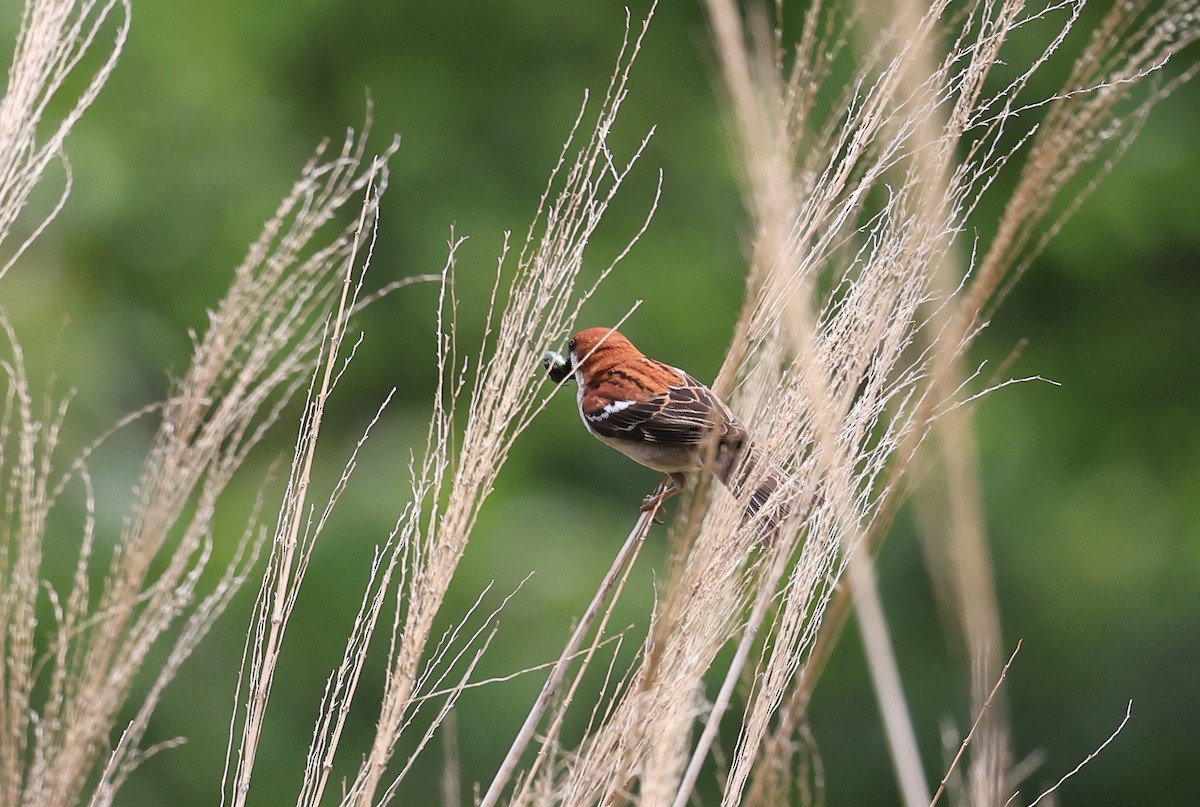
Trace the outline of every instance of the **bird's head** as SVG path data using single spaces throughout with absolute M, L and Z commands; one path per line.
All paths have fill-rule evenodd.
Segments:
M 554 383 L 561 383 L 573 375 L 577 368 L 582 368 L 586 376 L 588 367 L 611 362 L 615 358 L 629 354 L 640 355 L 640 353 L 624 335 L 614 329 L 606 327 L 594 327 L 580 331 L 569 340 L 567 347 L 568 355 L 564 356 L 556 351 L 548 351 L 543 358 L 543 366 Z

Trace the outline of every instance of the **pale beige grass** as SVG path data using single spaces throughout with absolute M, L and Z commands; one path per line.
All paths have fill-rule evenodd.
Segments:
M 793 474 L 791 519 L 764 544 L 762 524 L 741 522 L 744 503 L 701 482 L 688 492 L 671 529 L 670 556 L 644 637 L 609 633 L 609 619 L 649 523 L 643 513 L 595 595 L 482 796 L 482 803 L 685 805 L 715 777 L 723 804 L 791 804 L 795 794 L 821 795 L 804 716 L 827 656 L 855 596 L 904 799 L 910 805 L 932 800 L 916 746 L 903 686 L 873 582 L 872 556 L 901 502 L 920 478 L 933 481 L 924 509 L 946 516 L 925 542 L 940 601 L 967 654 L 973 727 L 951 767 L 966 766 L 965 786 L 948 776 L 939 790 L 968 803 L 1004 803 L 1018 783 L 1001 691 L 1001 642 L 968 408 L 982 390 L 963 360 L 995 304 L 1076 204 L 1062 195 L 1089 188 L 1175 81 L 1132 94 L 1199 34 L 1195 0 L 1119 5 L 1102 21 L 1061 92 L 1032 97 L 1031 81 L 1078 22 L 1079 2 L 1030 9 L 1019 1 L 919 7 L 896 1 L 887 30 L 858 26 L 869 10 L 843 18 L 821 2 L 809 4 L 796 42 L 787 42 L 762 9 L 709 0 L 708 10 L 751 222 L 745 301 L 715 388 L 754 429 L 763 451 Z M 308 396 L 249 631 L 230 735 L 223 800 L 238 805 L 253 800 L 257 752 L 265 740 L 280 655 L 313 553 L 356 466 L 355 451 L 320 507 L 310 486 L 326 401 L 353 355 L 348 318 L 372 298 L 361 296 L 390 152 L 368 158 L 365 136 L 350 132 L 337 152 L 313 159 L 247 256 L 169 400 L 144 416 L 162 416 L 115 556 L 91 591 L 95 534 L 89 453 L 60 473 L 54 460 L 65 404 L 35 405 L 15 333 L 0 434 L 5 487 L 0 607 L 6 653 L 0 755 L 5 804 L 109 804 L 126 777 L 161 746 L 141 747 L 147 720 L 176 670 L 249 572 L 262 533 L 252 515 L 233 561 L 201 592 L 220 495 L 285 403 L 308 381 Z M 478 660 L 500 633 L 486 591 L 439 636 L 433 627 L 510 450 L 554 393 L 538 366 L 543 351 L 569 334 L 584 303 L 626 253 L 588 276 L 583 269 L 589 241 L 640 155 L 618 158 L 608 146 L 649 20 L 630 26 L 611 81 L 592 118 L 580 113 L 518 254 L 500 254 L 482 344 L 460 345 L 454 239 L 442 274 L 435 342 L 438 378 L 426 440 L 411 459 L 409 501 L 369 560 L 370 579 L 317 713 L 297 803 L 389 804 L 475 678 Z M 128 15 L 119 24 L 116 48 L 52 137 L 39 147 L 29 127 L 100 28 L 114 3 L 30 3 L 21 47 L 55 41 L 41 56 L 22 56 L 0 115 L 0 241 L 118 55 Z M 41 588 L 41 549 L 48 512 L 73 483 L 86 506 L 76 573 L 65 590 Z M 974 238 L 977 205 L 1001 171 L 1018 171 L 1016 188 L 989 243 Z M 1062 23 L 1031 61 L 994 80 L 1009 40 L 1044 16 Z M 366 752 L 349 758 L 342 748 L 348 713 L 371 708 L 375 729 Z M 377 706 L 354 699 L 374 646 L 388 674 Z M 140 665 L 160 646 L 168 655 L 140 702 L 129 702 Z M 562 738 L 572 708 L 587 710 L 587 730 L 577 743 Z M 584 671 L 604 665 L 600 689 L 586 691 Z M 634 661 L 618 668 L 616 647 L 637 643 Z M 55 624 L 37 621 L 38 596 L 46 596 Z M 416 749 L 397 759 L 402 736 Z

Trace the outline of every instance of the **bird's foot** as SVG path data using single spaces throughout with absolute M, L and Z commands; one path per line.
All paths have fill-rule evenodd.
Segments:
M 644 513 L 648 512 L 652 514 L 651 519 L 653 524 L 661 524 L 665 523 L 659 516 L 660 511 L 664 504 L 665 500 L 681 492 L 686 481 L 681 473 L 673 473 L 666 476 L 654 492 L 644 498 L 640 510 Z
M 645 496 L 639 511 L 643 513 L 651 512 L 651 523 L 660 525 L 665 523 L 660 514 L 663 504 L 663 497 L 656 491 L 655 493 Z

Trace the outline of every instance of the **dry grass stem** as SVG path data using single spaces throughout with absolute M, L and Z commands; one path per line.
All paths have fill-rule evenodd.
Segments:
M 578 289 L 585 246 L 642 149 L 621 165 L 608 148 L 607 138 L 626 93 L 628 73 L 645 28 L 622 51 L 592 133 L 568 160 L 583 114 L 582 110 L 514 268 L 510 270 L 507 243 L 497 267 L 483 343 L 471 359 L 464 361 L 457 337 L 456 238 L 441 278 L 436 349 L 439 381 L 423 454 L 410 462 L 411 499 L 387 542 L 375 552 L 369 582 L 341 664 L 331 675 L 314 732 L 299 803 L 320 804 L 334 767 L 347 711 L 387 603 L 395 603 L 385 661 L 388 673 L 372 746 L 345 784 L 342 804 L 387 804 L 473 677 L 476 664 L 495 634 L 496 609 L 473 631 L 465 628 L 482 599 L 439 639 L 431 631 L 479 513 L 514 442 L 549 398 L 538 364 L 544 346 L 559 341 L 570 328 L 580 307 L 613 266 L 602 269 L 590 285 Z M 248 638 L 243 676 L 250 707 L 232 732 L 225 798 L 236 804 L 245 803 L 283 634 L 315 541 L 335 498 L 316 521 L 304 501 L 326 388 L 323 380 L 306 411 L 253 630 Z M 412 755 L 400 765 L 393 758 L 401 735 L 416 729 L 418 718 L 425 720 Z M 350 298 L 339 311 L 355 311 L 357 303 Z M 436 702 L 431 716 L 421 717 L 422 709 Z M 562 667 L 577 654 L 566 652 Z
M 492 781 L 478 807 L 494 807 L 519 764 L 522 753 L 531 740 L 538 725 L 553 700 L 558 697 L 570 663 L 575 657 L 585 638 L 592 629 L 601 609 L 630 567 L 652 524 L 653 512 L 647 511 L 642 513 L 616 556 L 610 569 L 603 578 L 600 586 L 570 637 Z M 570 701 L 570 697 L 563 699 L 561 708 L 565 709 Z M 529 775 L 531 782 L 536 771 Z
M 0 266 L 1 279 L 61 210 L 71 186 L 64 150 L 66 136 L 98 95 L 118 61 L 130 28 L 130 0 L 30 0 L 25 4 L 4 98 L 0 100 L 0 246 L 8 240 L 18 215 L 24 210 L 34 188 L 40 183 L 48 166 L 56 158 L 62 160 L 67 176 L 57 203 Z M 110 30 L 115 32 L 113 42 L 79 94 L 59 120 L 47 119 L 50 103 L 61 99 L 64 84 L 97 46 L 97 39 Z
M 373 251 L 377 208 L 387 183 L 386 160 L 396 146 L 364 167 L 366 131 L 360 135 L 350 131 L 335 157 L 323 161 L 324 146 L 310 162 L 238 272 L 238 280 L 214 320 L 241 322 L 248 336 L 259 335 L 260 343 L 249 350 L 252 365 L 292 390 L 308 375 L 308 394 L 251 631 L 248 637 L 236 702 L 241 703 L 241 687 L 247 688 L 245 714 L 235 714 L 222 797 L 234 805 L 246 802 L 283 639 L 316 542 L 348 481 L 361 440 L 319 514 L 308 503 L 308 493 L 320 427 L 328 399 L 357 345 L 344 345 L 348 319 L 355 307 Z M 338 211 L 359 194 L 363 197 L 355 223 L 336 229 L 331 242 L 308 253 L 312 239 L 332 222 Z M 271 355 L 282 347 L 291 349 L 280 361 Z M 243 322 L 244 311 L 265 318 Z M 215 366 L 229 365 L 228 357 Z
M 480 805 L 686 805 L 715 781 L 721 805 L 819 801 L 824 778 L 805 725 L 807 705 L 852 603 L 856 605 L 905 804 L 937 803 L 953 780 L 972 804 L 1011 802 L 1018 779 L 1003 701 L 1002 632 L 991 570 L 970 407 L 979 397 L 984 366 L 964 359 L 1005 293 L 1134 136 L 1154 104 L 1195 69 L 1141 88 L 1200 35 L 1200 0 L 1135 0 L 1114 5 L 1091 34 L 1062 89 L 1036 94 L 1040 73 L 1081 24 L 1084 0 L 913 3 L 909 0 L 808 4 L 795 41 L 786 40 L 781 0 L 773 23 L 760 6 L 705 0 L 751 223 L 745 299 L 715 388 L 753 429 L 763 459 L 736 497 L 698 482 L 683 497 L 649 625 L 627 663 L 617 655 L 630 633 L 609 626 L 652 514 L 639 517 L 480 799 Z M 162 414 L 111 558 L 97 558 L 94 445 L 60 471 L 59 438 L 70 398 L 35 400 L 17 335 L 0 311 L 9 347 L 0 428 L 0 644 L 5 650 L 0 699 L 0 804 L 108 806 L 136 767 L 177 740 L 145 745 L 148 723 L 169 682 L 247 577 L 265 540 L 268 555 L 244 648 L 222 782 L 222 805 L 249 803 L 287 632 L 317 544 L 351 479 L 360 449 L 391 399 L 384 400 L 319 506 L 311 489 L 321 429 L 333 392 L 356 351 L 349 318 L 380 295 L 421 276 L 363 294 L 391 152 L 369 157 L 366 132 L 349 131 L 338 149 L 320 148 L 248 253 L 166 402 L 135 415 Z M 409 459 L 409 500 L 370 557 L 358 611 L 319 702 L 296 804 L 389 805 L 441 730 L 446 744 L 445 803 L 460 801 L 454 711 L 464 690 L 485 684 L 476 673 L 510 598 L 485 590 L 439 634 L 453 577 L 513 446 L 555 393 L 538 365 L 543 351 L 571 332 L 584 303 L 645 232 L 659 199 L 614 261 L 585 277 L 585 250 L 647 143 L 620 159 L 608 145 L 654 8 L 638 26 L 630 19 L 611 80 L 595 111 L 585 98 L 522 245 L 500 252 L 480 344 L 463 346 L 456 283 L 459 239 L 452 233 L 440 281 L 433 352 L 438 378 L 425 442 Z M 0 243 L 4 241 L 70 130 L 109 76 L 129 29 L 128 0 L 28 3 L 0 116 Z M 920 470 L 924 483 L 918 506 L 931 576 L 946 621 L 964 649 L 975 722 L 931 800 L 871 560 Z M 290 399 L 308 392 L 273 530 L 259 528 L 256 508 L 224 567 L 212 572 L 214 515 L 235 475 Z M 79 554 L 67 583 L 42 580 L 47 524 L 61 496 L 80 496 Z M 368 747 L 350 759 L 343 747 L 349 716 L 373 647 L 387 672 Z M 44 120 L 65 82 L 110 28 L 117 37 L 59 123 Z M 790 478 L 754 519 L 743 518 L 749 494 L 776 465 Z M 979 222 L 979 204 L 1006 171 L 1015 177 L 999 223 Z M 574 707 L 588 710 L 582 738 L 571 746 L 562 736 Z M 61 208 L 61 199 L 0 268 L 0 278 Z M 1012 41 L 1042 29 L 1048 38 L 1019 61 Z M 587 672 L 603 673 L 598 692 L 584 689 Z
M 340 153 L 327 160 L 319 152 L 251 250 L 203 337 L 196 337 L 192 362 L 164 404 L 141 412 L 161 411 L 161 422 L 151 442 L 124 526 L 106 567 L 95 556 L 96 533 L 90 447 L 58 479 L 55 456 L 67 400 L 35 409 L 22 353 L 6 317 L 2 320 L 12 351 L 6 363 L 6 407 L 0 422 L 0 467 L 4 469 L 3 544 L 0 554 L 0 612 L 6 656 L 0 746 L 4 804 L 110 804 L 130 773 L 152 755 L 177 741 L 142 746 L 149 720 L 170 681 L 244 581 L 261 545 L 256 508 L 213 581 L 200 584 L 214 550 L 213 522 L 224 490 L 313 366 L 330 311 L 340 295 L 342 312 L 352 307 L 335 270 L 352 264 L 363 223 L 342 227 L 334 221 L 339 210 L 373 180 L 382 185 L 382 160 L 359 174 L 366 138 L 350 133 Z M 42 4 L 28 7 L 4 114 L 23 112 L 36 124 L 47 103 L 96 37 L 115 4 Z M 4 198 L 18 205 L 51 153 L 112 68 L 113 52 L 52 136 L 50 146 L 33 147 L 30 132 L 6 122 L 4 156 L 11 168 Z M 40 578 L 49 515 L 76 479 L 82 487 L 84 514 L 74 575 L 64 588 Z M 43 625 L 37 611 L 43 589 L 54 623 Z M 372 220 L 379 195 L 369 189 L 363 215 Z M 46 72 L 40 85 L 26 73 L 40 63 Z M 134 699 L 134 682 L 148 674 L 147 686 Z M 142 670 L 148 658 L 162 653 L 154 670 Z M 42 63 L 23 55 L 40 46 Z M 125 727 L 109 752 L 118 721 Z M 44 650 L 37 649 L 39 631 L 48 638 Z M 119 51 L 126 25 L 121 23 L 116 47 Z M 13 97 L 14 88 L 33 97 Z
M 857 552 L 850 557 L 848 581 L 853 590 L 856 614 L 874 686 L 903 803 L 909 807 L 919 807 L 930 804 L 929 788 L 924 776 L 916 735 L 907 701 L 904 694 L 898 665 L 888 630 L 872 560 L 866 552 Z
M 0 549 L 0 644 L 5 650 L 3 693 L 0 702 L 0 801 L 13 805 L 109 804 L 130 773 L 154 754 L 177 743 L 174 739 L 142 747 L 150 717 L 169 682 L 244 580 L 256 556 L 256 513 L 213 581 L 200 585 L 213 551 L 212 523 L 221 495 L 290 393 L 292 377 L 312 359 L 307 319 L 325 304 L 317 256 L 289 281 L 267 272 L 255 278 L 243 273 L 195 354 L 192 365 L 167 401 L 123 421 L 161 410 L 162 421 L 153 439 L 121 535 L 109 539 L 115 548 L 105 568 L 98 558 L 91 458 L 100 440 L 59 473 L 58 443 L 69 397 L 35 406 L 22 349 L 6 317 L 1 318 L 12 355 L 5 363 L 5 406 L 0 422 L 0 461 L 6 493 L 0 513 L 4 539 Z M 4 240 L 51 160 L 61 154 L 64 138 L 102 87 L 120 54 L 128 29 L 128 4 L 112 2 L 30 2 L 26 7 L 0 116 L 0 240 Z M 48 523 L 60 500 L 78 482 L 84 511 L 74 572 L 66 584 L 41 578 Z M 46 120 L 50 105 L 102 35 L 112 27 L 116 39 L 59 121 Z M 4 266 L 6 271 L 60 209 L 64 195 Z M 148 658 L 161 651 L 155 670 L 142 671 Z M 148 673 L 147 685 L 134 697 L 134 681 Z M 116 726 L 125 725 L 110 753 Z M 47 606 L 50 621 L 38 612 Z
M 1029 806 L 1034 807 L 1044 799 L 1057 791 L 1062 784 L 1077 773 L 1103 751 L 1107 746 L 1113 742 L 1125 727 L 1131 717 L 1132 701 L 1127 704 L 1126 713 L 1117 727 L 1095 750 L 1090 753 L 1074 768 L 1058 780 L 1052 787 L 1045 791 Z M 1015 792 L 1011 800 L 1016 798 Z
M 954 757 L 951 761 L 943 778 L 929 803 L 929 807 L 935 807 L 940 798 L 946 790 L 947 785 L 964 753 L 971 742 L 993 700 L 999 691 L 1017 654 L 1020 650 L 1022 642 L 1018 641 L 1016 646 L 1001 672 L 971 728 L 960 744 Z
M 953 20 L 948 48 L 941 42 L 949 20 L 947 2 L 904 14 L 860 51 L 868 55 L 827 118 L 818 118 L 813 81 L 827 78 L 848 37 L 826 5 L 812 4 L 795 51 L 753 11 L 746 27 L 734 4 L 714 0 L 707 5 L 743 157 L 743 177 L 755 235 L 745 308 L 717 388 L 731 390 L 736 411 L 770 437 L 763 448 L 807 486 L 819 485 L 821 503 L 771 552 L 746 557 L 728 497 L 717 496 L 682 535 L 642 664 L 605 723 L 589 734 L 561 778 L 555 797 L 570 803 L 602 803 L 617 794 L 653 805 L 664 791 L 686 801 L 695 775 L 688 748 L 692 714 L 719 720 L 725 692 L 711 711 L 697 701 L 704 675 L 722 644 L 754 627 L 753 604 L 773 577 L 763 571 L 772 552 L 800 553 L 775 600 L 777 607 L 753 662 L 740 736 L 724 777 L 722 804 L 740 804 L 755 771 L 778 771 L 785 763 L 759 753 L 790 754 L 786 736 L 767 737 L 784 701 L 802 709 L 815 678 L 800 676 L 847 562 L 864 540 L 875 541 L 908 488 L 903 476 L 935 427 L 935 413 L 960 413 L 971 377 L 956 366 L 984 323 L 962 318 L 983 285 L 968 274 L 956 250 L 980 199 L 1005 164 L 1018 155 L 1038 163 L 1044 187 L 1058 191 L 1092 159 L 1047 174 L 1037 141 L 1069 139 L 1075 128 L 1043 122 L 1035 135 L 1028 112 L 1105 95 L 1112 104 L 1196 34 L 1181 4 L 1174 7 L 1175 21 L 1190 30 L 1168 37 L 1161 14 L 1148 23 L 1153 34 L 1131 25 L 1137 47 L 1119 59 L 1130 39 L 1099 37 L 1115 75 L 1078 83 L 1051 99 L 1024 101 L 1033 78 L 1078 18 L 1078 2 L 1031 10 L 1019 2 L 974 5 Z M 996 90 L 991 80 L 1011 34 L 1050 14 L 1063 24 L 1042 52 Z M 985 584 L 982 595 L 958 605 L 979 627 L 967 630 L 972 646 L 995 645 L 1000 631 Z M 1002 728 L 979 769 L 977 793 L 999 793 L 1011 786 Z M 954 524 L 976 531 L 975 547 L 985 547 L 976 487 L 953 491 Z M 888 710 L 903 706 L 899 678 L 883 632 L 872 651 L 881 680 L 891 680 Z M 928 789 L 909 729 L 900 730 L 910 751 L 904 764 L 909 802 L 927 800 Z M 957 580 L 990 582 L 986 554 L 972 549 L 955 563 L 968 571 Z M 952 471 L 972 479 L 971 451 L 946 453 Z M 1028 205 L 1005 214 L 1036 224 L 1042 208 Z M 970 433 L 954 429 L 944 441 L 969 446 Z M 793 731 L 801 720 L 786 710 L 777 725 Z M 1101 51 L 1090 50 L 1080 59 L 1092 62 Z M 696 752 L 705 754 L 706 731 Z

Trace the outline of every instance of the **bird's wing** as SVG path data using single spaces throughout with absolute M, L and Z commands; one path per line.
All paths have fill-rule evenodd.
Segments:
M 666 391 L 638 400 L 589 395 L 581 401 L 581 409 L 587 423 L 596 434 L 603 437 L 659 443 L 698 444 L 706 440 L 715 427 L 720 433 L 730 426 L 727 411 L 706 386 L 689 375 L 678 371 L 682 377 L 681 383 L 667 386 Z

